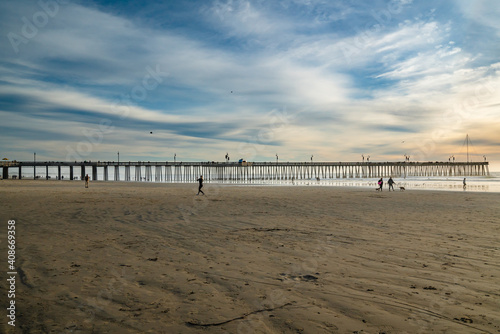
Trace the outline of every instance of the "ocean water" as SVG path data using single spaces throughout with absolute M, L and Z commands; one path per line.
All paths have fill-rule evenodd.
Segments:
M 464 191 L 463 184 L 463 177 L 411 177 L 407 178 L 392 178 L 395 182 L 394 187 L 395 191 L 400 191 L 399 187 L 403 187 L 407 190 L 428 190 L 451 191 Z M 378 188 L 378 178 L 370 179 L 347 179 L 313 180 L 294 182 L 293 184 L 299 185 L 322 186 L 356 187 L 367 188 Z M 500 173 L 491 173 L 490 176 L 480 177 L 466 177 L 466 187 L 465 191 L 474 192 L 500 192 Z M 388 178 L 384 178 L 384 182 L 383 191 L 388 191 Z
M 360 179 L 335 179 L 320 179 L 319 181 L 315 179 L 305 180 L 267 180 L 237 181 L 212 181 L 206 183 L 229 184 L 254 185 L 281 186 L 329 186 L 346 187 L 377 188 L 377 184 L 378 178 Z M 394 178 L 396 192 L 401 185 L 407 190 L 415 189 L 424 190 L 457 191 L 463 191 L 463 177 L 410 177 L 406 178 Z M 466 177 L 467 186 L 465 191 L 476 192 L 500 192 L 500 172 L 490 172 L 490 176 L 476 177 Z M 30 168 L 23 168 L 22 172 L 23 178 L 29 179 L 33 179 L 34 171 L 32 167 Z M 45 167 L 37 167 L 36 174 L 40 180 L 46 180 L 46 171 Z M 49 167 L 48 174 L 51 180 L 57 179 L 58 167 Z M 61 167 L 63 181 L 70 180 L 69 167 Z M 135 174 L 132 167 L 131 174 L 132 182 L 155 182 L 153 181 L 144 181 L 144 173 L 142 173 L 143 180 L 135 180 Z M 114 168 L 110 168 L 108 172 L 108 180 L 114 180 Z M 124 167 L 120 167 L 120 180 L 124 182 L 125 171 Z M 18 168 L 9 168 L 9 176 L 17 175 Z M 80 168 L 74 168 L 74 176 L 80 179 Z M 98 169 L 98 179 L 103 180 L 103 173 L 102 169 Z M 388 190 L 387 182 L 388 178 L 384 178 L 384 191 Z M 191 180 L 184 180 L 183 183 L 195 183 L 196 179 Z M 153 167 L 151 180 L 155 180 L 154 171 Z M 88 169 L 89 176 L 92 178 L 91 169 Z

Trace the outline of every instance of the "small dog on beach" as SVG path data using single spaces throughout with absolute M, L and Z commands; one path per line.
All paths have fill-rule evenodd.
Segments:
M 381 189 L 382 188 L 378 187 L 377 186 L 376 191 L 381 191 Z
M 399 187 L 400 189 L 400 191 L 405 191 L 405 187 L 401 186 Z

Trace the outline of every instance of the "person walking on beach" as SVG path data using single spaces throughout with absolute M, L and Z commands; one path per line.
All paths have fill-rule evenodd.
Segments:
M 464 178 L 463 181 L 463 189 L 466 190 L 466 178 Z
M 86 174 L 85 179 L 85 188 L 88 188 L 89 186 L 89 178 L 88 174 Z
M 199 182 L 199 188 L 197 196 L 198 194 L 199 196 L 200 192 L 204 195 L 205 195 L 203 191 L 202 192 L 203 182 L 203 176 L 201 175 L 199 179 L 196 180 Z
M 389 180 L 388 179 L 389 191 L 391 190 L 391 187 L 394 192 L 394 188 L 393 186 L 395 182 L 392 178 L 391 176 Z
M 378 182 L 380 192 L 381 190 L 382 192 L 383 186 L 383 178 L 380 178 Z

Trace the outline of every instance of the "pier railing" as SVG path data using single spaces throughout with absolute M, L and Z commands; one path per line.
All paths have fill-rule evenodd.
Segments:
M 69 175 L 69 180 L 84 179 L 85 175 L 89 174 L 92 180 L 175 182 L 194 182 L 202 174 L 206 181 L 235 181 L 282 180 L 327 179 L 346 179 L 392 177 L 402 178 L 418 176 L 426 177 L 481 176 L 489 175 L 489 162 L 352 162 L 217 162 L 213 161 L 201 162 L 135 161 L 122 162 L 106 161 L 56 162 L 52 161 L 38 162 L 20 161 L 2 161 L 2 178 L 36 178 L 49 179 L 49 170 L 57 169 L 56 179 L 64 179 L 63 174 Z M 25 177 L 23 172 L 33 175 Z

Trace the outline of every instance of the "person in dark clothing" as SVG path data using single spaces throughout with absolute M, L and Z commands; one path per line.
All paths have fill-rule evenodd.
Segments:
M 90 175 L 86 174 L 85 179 L 85 188 L 88 188 L 89 186 L 89 176 Z
M 199 188 L 197 196 L 198 194 L 199 196 L 200 192 L 204 195 L 205 195 L 203 191 L 201 190 L 203 186 L 203 176 L 201 175 L 199 179 L 196 180 L 199 182 Z
M 379 182 L 378 180 L 379 190 L 382 191 L 383 187 L 383 178 L 380 178 Z
M 391 187 L 394 192 L 394 187 L 392 186 L 396 183 L 395 182 L 392 178 L 391 176 L 389 180 L 388 179 L 389 191 L 391 190 Z

